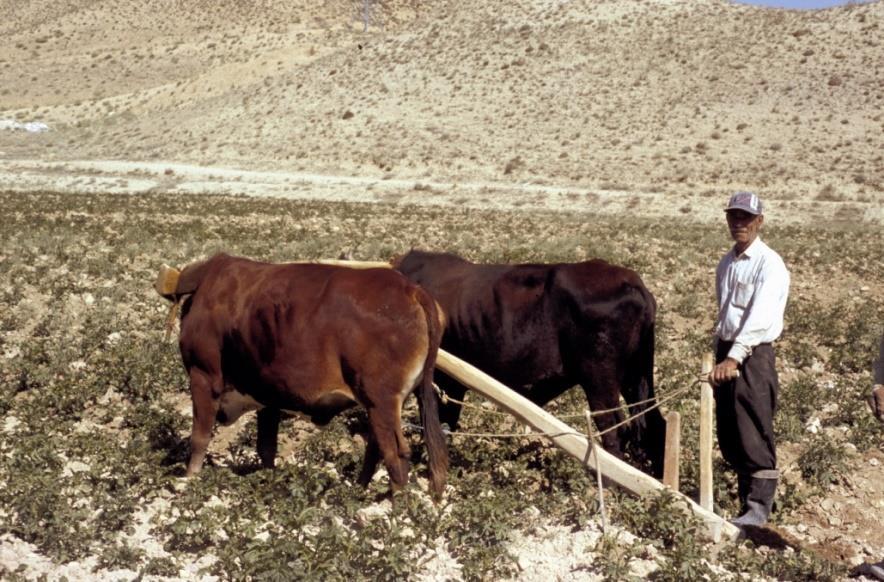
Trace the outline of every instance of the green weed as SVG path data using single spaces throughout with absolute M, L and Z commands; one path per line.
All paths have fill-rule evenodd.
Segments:
M 713 282 L 709 273 L 728 243 L 724 229 L 685 222 L 676 230 L 657 222 L 566 215 L 251 199 L 245 197 L 81 196 L 53 193 L 1 194 L 0 285 L 0 410 L 9 429 L 0 432 L 0 510 L 7 516 L 0 530 L 32 543 L 58 562 L 96 555 L 102 568 L 129 567 L 143 575 L 179 577 L 181 565 L 207 555 L 206 570 L 224 579 L 357 578 L 399 579 L 414 575 L 437 542 L 460 562 L 465 579 L 499 579 L 516 574 L 516 561 L 507 548 L 513 531 L 531 532 L 525 509 L 533 506 L 546 520 L 582 529 L 599 518 L 594 479 L 581 464 L 535 438 L 489 439 L 451 438 L 452 490 L 441 507 L 430 503 L 416 480 L 427 472 L 418 436 L 413 434 L 413 481 L 387 513 L 369 519 L 359 513 L 387 492 L 383 477 L 364 490 L 354 483 L 364 452 L 351 433 L 364 424 L 364 413 L 355 410 L 322 429 L 299 435 L 296 450 L 272 471 L 256 470 L 253 418 L 198 477 L 185 481 L 179 478 L 187 452 L 188 415 L 177 411 L 187 386 L 176 345 L 162 341 L 167 304 L 150 288 L 159 263 L 181 266 L 220 250 L 272 261 L 325 258 L 352 251 L 357 259 L 384 260 L 411 247 L 458 252 L 475 261 L 568 261 L 597 256 L 638 270 L 658 298 L 656 382 L 658 395 L 695 383 L 702 355 L 711 349 L 709 332 L 714 314 Z M 782 441 L 803 441 L 807 420 L 821 414 L 822 427 L 847 426 L 846 438 L 861 449 L 880 445 L 880 435 L 861 398 L 868 386 L 868 364 L 884 303 L 873 293 L 834 296 L 825 306 L 803 299 L 790 302 L 780 354 L 796 371 L 782 389 L 776 430 Z M 794 579 L 830 576 L 829 566 L 799 553 L 712 557 L 700 540 L 698 525 L 665 496 L 638 500 L 613 494 L 606 497 L 614 521 L 644 539 L 633 547 L 602 539 L 596 549 L 606 556 L 590 566 L 608 579 L 629 577 L 628 563 L 649 543 L 662 553 L 657 580 L 711 578 L 709 560 L 737 572 Z M 882 243 L 869 233 L 770 228 L 765 237 L 799 276 L 825 282 L 834 273 L 866 278 L 879 286 Z M 799 508 L 811 491 L 841 477 L 839 444 L 811 440 L 800 459 L 805 487 L 781 493 L 781 514 Z M 667 406 L 682 411 L 682 491 L 696 494 L 697 390 Z M 156 502 L 161 508 L 150 534 L 163 543 L 169 555 L 151 558 L 125 540 L 139 511 Z M 520 426 L 509 416 L 465 411 L 462 431 L 516 433 Z M 583 392 L 574 388 L 548 407 L 582 430 Z M 726 513 L 736 510 L 733 478 L 718 459 L 716 496 Z M 0 569 L 1 577 L 15 579 L 19 574 Z M 404 415 L 415 422 L 411 404 Z

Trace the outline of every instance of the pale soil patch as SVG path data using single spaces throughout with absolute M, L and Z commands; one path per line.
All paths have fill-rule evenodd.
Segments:
M 172 194 L 233 194 L 301 200 L 351 202 L 393 202 L 398 204 L 523 211 L 540 210 L 615 216 L 657 217 L 663 219 L 685 218 L 698 222 L 722 222 L 722 209 L 726 201 L 704 195 L 686 195 L 675 197 L 662 192 L 594 189 L 528 182 L 450 181 L 419 180 L 279 171 L 260 171 L 166 162 L 145 162 L 110 160 L 84 160 L 61 162 L 30 160 L 0 160 L 0 189 L 23 192 L 51 191 L 81 193 L 103 193 L 136 194 L 161 192 Z M 884 225 L 884 205 L 873 202 L 850 202 L 807 200 L 779 200 L 767 202 L 766 218 L 773 225 L 801 225 L 851 222 L 854 226 L 873 228 Z
M 3 534 L 0 538 L 0 565 L 12 571 L 16 571 L 21 568 L 29 579 L 38 579 L 42 576 L 46 576 L 53 580 L 59 580 L 64 577 L 70 580 L 84 580 L 93 578 L 97 575 L 93 571 L 97 563 L 97 558 L 93 557 L 66 564 L 57 564 L 41 555 L 34 546 L 8 534 Z M 117 570 L 115 571 L 104 571 L 101 575 L 103 579 L 111 581 L 128 581 L 137 576 L 137 572 L 129 570 Z

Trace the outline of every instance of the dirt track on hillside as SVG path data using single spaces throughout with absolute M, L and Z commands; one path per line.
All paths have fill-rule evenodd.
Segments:
M 590 189 L 543 183 L 463 182 L 422 181 L 299 172 L 269 172 L 160 162 L 94 161 L 53 162 L 33 160 L 0 161 L 0 190 L 27 192 L 48 191 L 79 193 L 111 193 L 226 194 L 308 200 L 404 204 L 508 210 L 547 211 L 618 216 L 630 215 L 665 219 L 684 218 L 699 222 L 721 221 L 723 201 L 706 195 L 673 196 L 665 193 Z M 821 223 L 871 228 L 884 225 L 884 206 L 870 202 L 834 202 L 792 200 L 769 202 L 766 214 L 771 224 L 790 225 Z

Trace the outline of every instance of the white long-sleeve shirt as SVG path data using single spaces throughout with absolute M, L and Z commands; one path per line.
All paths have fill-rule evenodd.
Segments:
M 732 248 L 721 260 L 716 271 L 716 291 L 719 309 L 715 332 L 720 339 L 734 342 L 727 356 L 741 364 L 751 353 L 753 347 L 776 340 L 782 334 L 784 313 L 789 291 L 790 275 L 781 257 L 757 237 L 748 248 L 738 257 Z

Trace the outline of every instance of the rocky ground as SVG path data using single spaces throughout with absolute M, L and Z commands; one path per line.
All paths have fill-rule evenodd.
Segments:
M 610 0 L 479 0 L 474 2 L 393 0 L 378 3 L 365 31 L 359 1 L 182 3 L 165 0 L 31 2 L 0 0 L 0 190 L 18 192 L 225 194 L 323 201 L 357 201 L 527 213 L 545 211 L 615 217 L 627 215 L 715 223 L 726 195 L 737 187 L 757 190 L 768 203 L 770 224 L 864 232 L 884 227 L 884 44 L 884 1 L 808 12 L 760 9 L 717 0 L 645 0 L 627 3 Z M 879 525 L 884 519 L 884 455 L 877 451 L 857 453 L 846 450 L 852 470 L 778 526 L 784 540 L 842 564 L 884 559 Z M 594 579 L 600 576 L 584 568 L 599 540 L 598 522 L 574 534 L 539 519 L 535 529 L 512 539 L 522 578 Z M 6 535 L 0 541 L 0 564 L 10 572 L 22 566 L 29 577 L 87 579 L 93 562 L 53 563 L 23 541 Z M 423 574 L 432 579 L 458 578 L 458 564 L 441 546 Z M 841 295 L 859 298 L 881 290 L 881 276 L 871 282 L 849 277 L 831 284 Z M 829 288 L 797 279 L 796 291 L 827 301 Z M 654 568 L 653 554 L 634 559 L 634 575 L 647 576 Z M 148 551 L 162 554 L 141 528 L 132 534 Z M 106 579 L 132 579 L 134 571 L 102 571 Z M 164 503 L 144 509 L 144 524 Z M 787 467 L 797 453 L 783 448 Z

